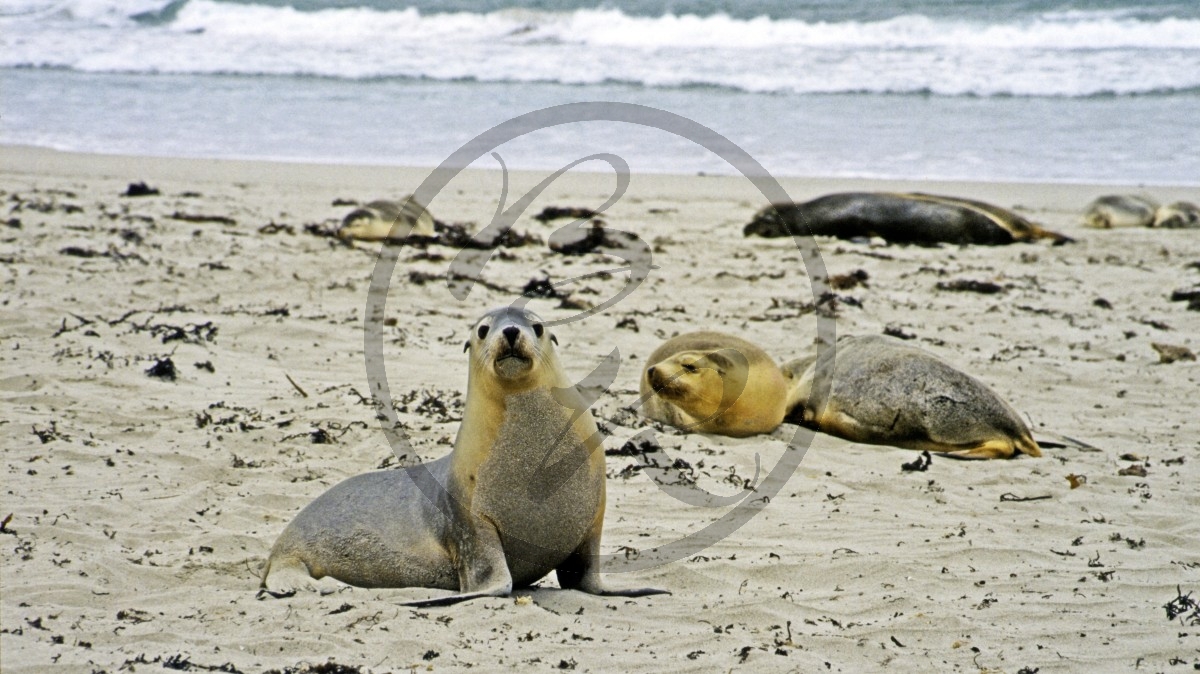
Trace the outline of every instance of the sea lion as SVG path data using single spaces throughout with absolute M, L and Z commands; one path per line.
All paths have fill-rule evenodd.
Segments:
M 888 336 L 841 336 L 833 349 L 783 365 L 785 372 L 798 378 L 795 407 L 789 412 L 788 420 L 851 441 L 946 453 L 952 457 L 968 459 L 1012 458 L 1017 452 L 1036 457 L 1041 456 L 1041 449 L 1018 414 L 988 386 L 929 353 Z M 830 376 L 827 395 L 819 395 L 814 386 L 821 375 Z
M 1160 205 L 1148 198 L 1134 195 L 1108 195 L 1097 198 L 1089 205 L 1084 216 L 1084 225 L 1095 228 L 1144 227 L 1154 224 L 1156 211 Z
M 1152 226 L 1166 228 L 1195 228 L 1200 227 L 1200 207 L 1193 203 L 1184 201 L 1179 201 L 1159 207 L 1155 212 Z
M 598 566 L 605 501 L 605 463 L 602 438 L 584 400 L 563 371 L 553 347 L 554 339 L 534 313 L 519 308 L 507 307 L 488 312 L 472 328 L 466 347 L 470 362 L 464 418 L 450 455 L 423 465 L 354 476 L 334 486 L 302 510 L 275 542 L 262 576 L 262 587 L 272 595 L 284 594 L 326 576 L 360 587 L 424 587 L 457 591 L 454 595 L 406 603 L 413 606 L 444 605 L 479 597 L 505 596 L 555 570 L 560 587 L 600 595 L 637 596 L 666 593 L 658 589 L 608 590 L 601 582 Z
M 781 424 L 788 405 L 788 389 L 783 373 L 775 362 L 756 345 L 734 336 L 714 331 L 702 331 L 679 335 L 659 346 L 648 359 L 641 378 L 640 389 L 644 403 L 643 412 L 649 418 L 687 430 L 738 437 L 770 432 Z
M 418 202 L 411 195 L 399 201 L 377 200 L 357 209 L 346 215 L 336 233 L 339 238 L 366 241 L 381 241 L 386 240 L 401 241 L 412 235 L 431 238 L 437 236 L 434 219 L 425 207 Z
M 1058 244 L 1072 241 L 1069 237 L 1049 231 L 1013 212 L 987 203 L 968 199 L 918 193 L 853 192 L 829 194 L 801 204 L 773 204 L 759 211 L 743 230 L 745 236 L 753 235 L 770 238 L 797 235 L 830 236 L 846 239 L 878 236 L 891 243 L 929 245 L 942 243 L 959 244 L 1000 245 L 1046 238 Z

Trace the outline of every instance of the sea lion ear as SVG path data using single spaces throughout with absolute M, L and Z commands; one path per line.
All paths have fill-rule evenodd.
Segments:
M 715 351 L 705 355 L 703 359 L 716 369 L 721 375 L 734 368 L 734 363 L 733 359 L 721 351 Z
M 552 334 L 550 336 L 550 340 L 551 340 L 553 344 L 558 345 L 558 341 L 556 336 Z
M 469 350 L 470 346 L 470 340 L 467 340 L 464 344 L 464 348 L 463 352 L 465 353 Z

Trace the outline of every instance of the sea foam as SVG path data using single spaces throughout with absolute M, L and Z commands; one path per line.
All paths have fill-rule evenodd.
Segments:
M 363 7 L 301 11 L 288 7 L 192 0 L 165 3 L 160 0 L 69 0 L 64 3 L 13 0 L 3 11 L 0 67 L 60 68 L 98 72 L 314 76 L 351 79 L 392 78 L 583 84 L 620 82 L 651 87 L 709 86 L 764 93 L 929 93 L 947 95 L 1083 96 L 1165 93 L 1200 89 L 1200 20 L 1179 18 L 1138 19 L 1115 13 L 1076 11 L 1032 15 L 1002 23 L 912 14 L 874 21 L 821 22 L 795 19 L 733 18 L 725 14 L 632 16 L 615 9 L 582 9 L 566 12 L 514 10 L 425 14 L 413 8 L 388 11 Z

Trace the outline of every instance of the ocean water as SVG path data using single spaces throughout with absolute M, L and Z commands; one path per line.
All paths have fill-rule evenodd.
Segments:
M 512 117 L 552 105 L 581 101 L 622 101 L 663 109 L 700 122 L 735 142 L 776 175 L 1200 184 L 1200 1 L 911 0 L 883 3 L 870 0 L 617 0 L 598 4 L 574 0 L 429 0 L 403 5 L 379 0 L 64 0 L 8 0 L 0 11 L 0 141 L 85 151 L 435 166 L 470 138 Z M 585 122 L 536 131 L 499 149 L 509 167 L 551 169 L 593 152 L 618 153 L 637 171 L 731 173 L 734 169 L 696 144 L 665 132 L 617 122 Z

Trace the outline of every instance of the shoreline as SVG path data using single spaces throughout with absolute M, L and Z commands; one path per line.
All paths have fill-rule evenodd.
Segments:
M 610 227 L 635 233 L 653 247 L 656 270 L 634 293 L 596 317 L 554 327 L 563 367 L 578 381 L 616 347 L 622 367 L 593 409 L 611 450 L 651 429 L 668 458 L 686 461 L 697 488 L 725 497 L 784 457 L 794 436 L 807 442 L 800 466 L 755 518 L 698 553 L 666 564 L 642 565 L 655 549 L 700 530 L 725 511 L 682 504 L 621 455 L 610 455 L 603 545 L 613 585 L 663 587 L 675 594 L 628 601 L 561 591 L 552 577 L 517 595 L 419 612 L 395 605 L 432 591 L 356 589 L 257 601 L 257 571 L 276 537 L 300 508 L 346 476 L 397 466 L 371 401 L 372 377 L 385 373 L 416 462 L 444 456 L 453 442 L 466 385 L 462 335 L 485 309 L 512 301 L 531 282 L 589 276 L 567 290 L 571 301 L 595 306 L 624 287 L 607 255 L 556 255 L 543 242 L 566 221 L 542 225 L 531 217 L 546 205 L 595 207 L 611 194 L 612 175 L 573 172 L 552 183 L 513 227 L 543 241 L 492 255 L 470 297 L 455 301 L 443 281 L 457 249 L 401 247 L 384 314 L 384 363 L 365 363 L 363 326 L 379 246 L 344 245 L 305 229 L 332 226 L 350 209 L 334 199 L 398 198 L 415 188 L 430 169 L 86 155 L 0 145 L 0 187 L 7 206 L 0 244 L 5 320 L 0 326 L 0 450 L 5 469 L 0 519 L 9 514 L 0 579 L 0 664 L 6 673 L 176 665 L 253 672 L 335 663 L 363 671 L 488 671 L 502 667 L 588 671 L 971 671 L 1160 669 L 1200 660 L 1200 633 L 1163 611 L 1180 593 L 1199 592 L 1200 429 L 1194 420 L 1197 362 L 1160 363 L 1152 345 L 1161 341 L 1200 351 L 1200 313 L 1168 298 L 1174 289 L 1200 284 L 1200 238 L 1195 230 L 1085 230 L 1079 218 L 1090 199 L 1113 192 L 1148 192 L 1161 201 L 1195 198 L 1194 188 L 789 178 L 779 181 L 797 201 L 835 190 L 889 189 L 955 193 L 1008 207 L 1078 240 L 1075 244 L 918 248 L 819 239 L 821 261 L 830 275 L 862 271 L 867 283 L 841 292 L 835 319 L 838 333 L 877 334 L 891 327 L 994 388 L 1038 432 L 1075 437 L 1097 450 L 1047 449 L 1043 458 L 966 463 L 937 457 L 925 473 L 900 470 L 917 452 L 807 435 L 789 424 L 768 435 L 737 439 L 657 430 L 631 409 L 643 360 L 664 339 L 687 330 L 718 329 L 745 336 L 781 362 L 800 355 L 816 335 L 809 275 L 792 241 L 743 238 L 740 227 L 765 203 L 743 178 L 633 174 L 628 193 L 603 215 Z M 428 206 L 438 219 L 486 225 L 501 194 L 501 173 L 485 169 L 464 172 Z M 550 172 L 512 171 L 509 206 Z M 998 294 L 946 291 L 937 284 L 960 279 L 999 284 Z M 561 298 L 529 303 L 548 320 L 576 312 Z M 119 196 L 138 180 L 161 190 L 156 197 Z M 175 379 L 147 374 L 170 359 Z
M 196 164 L 206 164 L 246 179 L 267 179 L 265 167 L 275 167 L 286 175 L 281 180 L 313 179 L 314 175 L 327 176 L 346 170 L 355 181 L 371 183 L 370 174 L 387 171 L 405 177 L 429 174 L 438 166 L 352 162 L 343 163 L 298 159 L 275 158 L 196 157 L 62 150 L 46 146 L 6 143 L 0 142 L 0 159 L 14 166 L 17 161 L 33 161 L 53 172 L 78 171 L 84 165 L 86 175 L 99 176 L 113 170 L 113 166 L 142 165 L 165 176 L 190 176 Z M 1029 188 L 1064 187 L 1116 191 L 1164 190 L 1181 198 L 1195 197 L 1200 183 L 1154 183 L 1135 181 L 1045 180 L 975 180 L 964 178 L 898 178 L 771 175 L 782 184 L 851 185 L 853 190 L 871 190 L 904 189 L 904 185 L 935 184 L 968 188 L 996 185 Z M 663 171 L 645 171 L 634 174 L 675 180 L 696 178 L 730 180 L 745 180 L 739 173 L 699 173 L 691 174 Z M 510 169 L 511 173 L 546 175 L 555 169 Z M 572 173 L 602 176 L 608 173 L 577 168 Z M 499 172 L 498 168 L 467 168 L 469 172 Z

